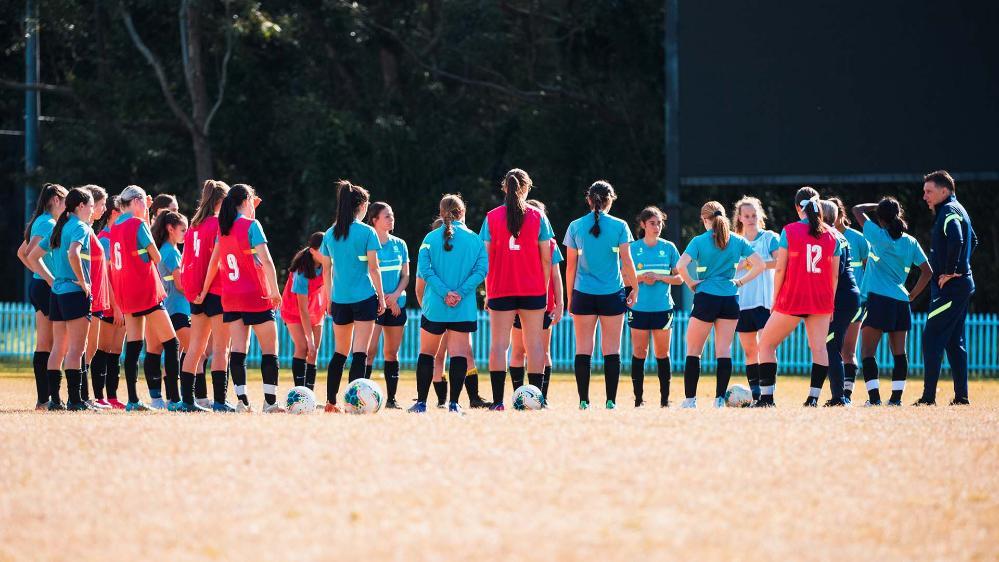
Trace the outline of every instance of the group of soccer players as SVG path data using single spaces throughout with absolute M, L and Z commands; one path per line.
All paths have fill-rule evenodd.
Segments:
M 935 171 L 924 177 L 923 198 L 936 215 L 929 260 L 908 230 L 900 204 L 891 196 L 847 210 L 838 198 L 823 199 L 811 186 L 798 189 L 793 201 L 799 219 L 776 233 L 768 230 L 761 201 L 747 196 L 736 203 L 730 220 L 722 204 L 710 200 L 699 211 L 704 232 L 691 240 L 683 252 L 660 236 L 668 218 L 657 206 L 645 207 L 636 220 L 637 240 L 627 222 L 610 214 L 617 193 L 607 181 L 595 181 L 584 196 L 589 212 L 570 223 L 564 237 L 565 282 L 559 269 L 563 256 L 541 202 L 527 199 L 534 183 L 526 171 L 513 168 L 502 179 L 503 204 L 488 212 L 477 234 L 466 226 L 465 205 L 459 194 L 441 197 L 437 221 L 419 246 L 416 291 L 421 313 L 416 402 L 407 411 L 424 413 L 432 386 L 439 406 L 461 415 L 459 396 L 467 388 L 470 406 L 503 411 L 507 372 L 515 389 L 527 382 L 541 390 L 545 403 L 551 374 L 550 331 L 568 309 L 573 319 L 576 351 L 574 367 L 580 410 L 590 408 L 589 385 L 596 330 L 600 326 L 607 409 L 616 408 L 624 320 L 631 330 L 631 373 L 635 407 L 644 405 L 644 368 L 651 343 L 660 385 L 660 406 L 668 407 L 672 367 L 669 353 L 674 305 L 669 286 L 685 284 L 695 293 L 686 336 L 683 408 L 695 408 L 701 353 L 713 329 L 718 370 L 714 406 L 723 407 L 732 372 L 731 349 L 738 332 L 754 407 L 773 407 L 778 366 L 777 348 L 803 320 L 812 357 L 811 390 L 804 406 L 815 406 L 826 377 L 833 394 L 825 406 L 849 406 L 858 367 L 855 356 L 858 336 L 868 405 L 881 405 L 876 348 L 886 332 L 894 357 L 889 405 L 901 405 L 907 374 L 906 338 L 911 325 L 910 302 L 930 285 L 931 307 L 923 340 L 926 383 L 918 405 L 934 404 L 942 357 L 946 351 L 954 374 L 955 404 L 968 404 L 964 319 L 974 286 L 969 259 L 978 241 L 948 172 Z M 134 184 L 112 197 L 95 184 L 67 190 L 56 184 L 45 185 L 17 256 L 34 274 L 29 295 L 36 312 L 37 345 L 33 360 L 39 410 L 101 409 L 238 412 L 254 411 L 245 388 L 250 329 L 259 341 L 264 413 L 280 412 L 277 309 L 294 342 L 293 384 L 314 389 L 325 314 L 331 315 L 335 348 L 327 368 L 327 412 L 339 412 L 338 393 L 349 356 L 348 381 L 372 376 L 371 365 L 382 338 L 388 408 L 400 408 L 396 397 L 410 265 L 406 242 L 392 235 L 395 214 L 386 202 L 371 202 L 368 190 L 347 181 L 337 182 L 336 214 L 329 230 L 314 233 L 290 261 L 283 291 L 256 210 L 261 200 L 250 185 L 208 180 L 192 219 L 179 213 L 176 197 L 150 195 Z M 477 290 L 484 281 L 490 324 L 489 369 L 492 403 L 480 397 L 470 335 L 477 328 Z M 139 358 L 145 343 L 143 370 L 151 399 L 147 405 L 137 394 Z M 117 394 L 122 349 L 128 400 L 122 404 Z M 905 282 L 913 265 L 921 272 L 911 291 Z M 230 377 L 237 401 L 226 402 Z M 69 400 L 60 399 L 63 372 Z M 863 230 L 850 229 L 850 214 Z

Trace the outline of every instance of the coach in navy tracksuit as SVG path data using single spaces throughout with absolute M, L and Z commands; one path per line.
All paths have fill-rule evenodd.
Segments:
M 968 388 L 968 365 L 965 338 L 965 321 L 971 296 L 975 289 L 970 262 L 971 255 L 978 243 L 967 212 L 956 199 L 954 180 L 947 171 L 936 171 L 924 176 L 924 199 L 936 215 L 931 234 L 931 249 L 929 259 L 934 275 L 931 286 L 931 303 L 923 337 L 925 380 L 923 395 L 914 405 L 932 405 L 935 401 L 936 391 L 944 350 L 947 354 L 953 375 L 955 395 L 951 405 L 969 405 Z

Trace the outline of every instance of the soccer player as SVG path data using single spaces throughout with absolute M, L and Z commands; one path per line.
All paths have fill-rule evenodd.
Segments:
M 175 196 L 170 194 L 159 194 L 154 197 L 149 208 L 149 214 L 150 222 L 155 222 L 156 218 L 163 212 L 166 211 L 179 212 L 179 207 L 178 202 Z
M 108 281 L 107 287 L 110 299 L 110 310 L 106 310 L 101 319 L 104 325 L 100 331 L 96 352 L 91 365 L 104 364 L 104 385 L 107 395 L 105 403 L 114 409 L 122 410 L 127 407 L 117 397 L 120 375 L 120 362 L 125 340 L 125 320 L 114 293 L 110 277 L 111 261 L 110 228 L 121 215 L 119 195 L 110 196 L 106 212 L 95 224 L 94 229 L 102 251 L 107 269 Z M 95 396 L 100 396 L 95 389 Z
M 219 237 L 215 244 L 206 277 L 195 303 L 204 303 L 216 275 L 222 276 L 221 299 L 223 322 L 227 324 L 232 349 L 229 361 L 235 390 L 243 411 L 252 412 L 252 407 L 246 394 L 246 355 L 249 345 L 249 330 L 253 330 L 261 350 L 260 366 L 264 397 L 263 413 L 280 413 L 285 411 L 277 402 L 276 397 L 279 380 L 278 343 L 274 310 L 280 306 L 281 300 L 275 267 L 262 226 L 255 218 L 255 211 L 261 200 L 250 185 L 236 184 L 231 187 L 220 205 L 218 219 Z M 185 378 L 193 381 L 194 373 L 186 370 Z
M 48 239 L 55 224 L 55 217 L 63 212 L 67 191 L 63 186 L 55 184 L 46 184 L 40 192 L 34 212 L 25 229 L 23 241 L 17 251 L 17 255 L 26 268 L 33 273 L 29 288 L 29 299 L 35 311 L 35 349 L 32 361 L 37 393 L 35 410 L 47 410 L 49 398 L 47 375 L 47 365 L 52 347 L 52 327 L 49 317 L 49 307 L 51 295 L 51 279 L 43 278 L 41 264 L 34 264 L 27 258 L 43 239 Z M 53 264 L 51 255 L 45 254 L 42 259 L 46 269 L 51 270 Z
M 448 193 L 440 200 L 439 211 L 443 224 L 426 235 L 419 249 L 418 270 L 427 285 L 421 301 L 422 310 L 420 348 L 416 371 L 418 400 L 408 411 L 412 413 L 424 413 L 433 375 L 434 356 L 440 348 L 446 332 L 447 351 L 451 358 L 449 369 L 450 389 L 449 412 L 462 414 L 458 402 L 472 352 L 468 335 L 477 329 L 476 289 L 485 280 L 488 269 L 488 257 L 481 239 L 464 225 L 465 205 L 460 196 Z
M 874 355 L 883 333 L 887 332 L 894 357 L 894 366 L 892 374 L 892 390 L 888 406 L 900 406 L 908 371 L 906 340 L 911 324 L 910 303 L 923 291 L 930 279 L 932 271 L 923 251 L 916 240 L 905 232 L 907 227 L 901 206 L 893 197 L 886 197 L 876 204 L 862 204 L 853 207 L 852 211 L 871 247 L 864 283 L 867 289 L 867 316 L 862 325 L 861 350 L 863 373 L 869 396 L 866 406 L 881 406 L 878 366 Z M 920 267 L 920 276 L 911 292 L 906 290 L 905 285 L 911 265 Z
M 769 319 L 773 302 L 774 274 L 779 237 L 776 233 L 765 229 L 766 215 L 759 198 L 745 196 L 734 205 L 732 222 L 735 233 L 745 238 L 755 252 L 762 257 L 766 267 L 765 272 L 738 289 L 740 311 L 736 331 L 740 343 L 745 353 L 746 374 L 754 401 L 760 398 L 759 347 L 759 333 Z M 744 269 L 749 269 L 749 261 L 738 264 Z
M 574 320 L 576 352 L 574 370 L 581 410 L 590 409 L 589 389 L 594 338 L 598 320 L 601 328 L 601 345 L 604 358 L 604 368 L 607 410 L 616 408 L 616 396 L 620 373 L 620 350 L 624 312 L 633 304 L 638 295 L 638 284 L 630 252 L 631 232 L 626 222 L 608 213 L 617 196 L 611 184 L 599 179 L 588 188 L 586 200 L 591 212 L 571 222 L 563 239 L 566 246 L 566 289 L 569 294 L 567 305 Z M 632 289 L 630 293 L 625 291 L 625 284 Z
M 308 244 L 294 255 L 288 268 L 288 278 L 285 285 L 282 297 L 281 317 L 288 330 L 294 345 L 292 368 L 294 386 L 305 386 L 311 390 L 315 387 L 318 351 L 322 338 L 325 310 L 322 275 L 319 250 L 323 241 L 323 232 L 316 232 L 309 236 Z
M 936 390 L 944 350 L 947 354 L 954 381 L 954 398 L 950 405 L 969 405 L 967 354 L 964 335 L 966 317 L 970 299 L 975 290 L 970 261 L 971 255 L 979 243 L 967 212 L 957 199 L 955 182 L 948 172 L 940 170 L 924 176 L 923 199 L 936 216 L 932 229 L 930 258 L 931 268 L 936 275 L 931 285 L 931 303 L 923 337 L 925 376 L 923 394 L 915 405 L 935 405 Z
M 392 208 L 385 202 L 374 202 L 368 208 L 366 222 L 375 230 L 381 247 L 377 252 L 383 290 L 387 291 L 385 294 L 386 310 L 376 319 L 367 353 L 367 364 L 365 368 L 365 377 L 370 379 L 372 366 L 378 347 L 379 337 L 384 335 L 383 356 L 384 360 L 383 369 L 387 390 L 386 409 L 400 409 L 396 397 L 399 375 L 398 351 L 401 345 L 405 325 L 407 318 L 405 308 L 407 300 L 406 290 L 409 280 L 409 261 L 408 248 L 405 241 L 391 234 L 394 228 L 395 220 Z
M 182 256 L 177 244 L 183 243 L 188 226 L 187 218 L 175 211 L 163 210 L 155 219 L 151 229 L 154 243 L 159 249 L 161 257 L 157 269 L 166 292 L 164 304 L 180 344 L 181 358 L 185 357 L 188 347 L 191 324 L 191 313 L 190 304 L 183 292 L 181 270 Z M 182 383 L 178 389 L 178 380 L 171 378 L 169 372 L 165 382 L 169 411 L 178 411 L 184 403 L 194 405 L 194 379 L 188 380 L 188 373 L 181 371 Z M 159 369 L 159 356 L 155 354 L 153 342 L 147 342 L 147 360 L 154 355 L 155 367 Z
M 867 314 L 866 295 L 863 282 L 864 274 L 870 251 L 870 246 L 862 233 L 850 227 L 851 223 L 842 200 L 832 196 L 829 200 L 837 206 L 835 227 L 848 241 L 850 256 L 850 264 L 856 284 L 859 290 L 859 305 L 842 338 L 841 356 L 844 365 L 844 397 L 847 401 L 852 399 L 852 393 L 857 374 L 856 351 L 861 324 Z
M 112 315 L 108 266 L 103 246 L 93 229 L 93 224 L 107 213 L 108 194 L 102 187 L 95 185 L 87 185 L 82 188 L 89 190 L 94 200 L 94 211 L 88 224 L 90 228 L 90 258 L 85 265 L 90 268 L 91 292 L 91 318 L 87 338 L 87 344 L 84 357 L 81 364 L 81 399 L 92 407 L 98 409 L 110 409 L 111 405 L 104 399 L 104 389 L 106 374 L 106 362 L 104 354 L 97 352 L 103 323 L 101 321 L 105 314 Z M 90 401 L 87 376 L 90 369 L 94 399 Z M 108 329 L 114 329 L 112 324 Z
M 696 394 L 700 373 L 700 358 L 705 343 L 713 328 L 715 332 L 715 352 L 717 360 L 717 373 L 715 407 L 725 407 L 724 397 L 731 375 L 731 346 L 740 314 L 738 289 L 762 274 L 766 267 L 761 257 L 744 238 L 731 232 L 731 226 L 723 206 L 714 200 L 702 205 L 700 215 L 705 232 L 692 239 L 676 265 L 679 275 L 695 294 L 686 336 L 687 352 L 684 370 L 684 383 L 685 397 L 681 408 L 696 408 Z M 743 276 L 736 278 L 739 266 L 748 259 L 750 268 Z M 691 277 L 687 267 L 693 264 L 696 268 L 697 280 Z
M 376 318 L 386 309 L 377 253 L 381 246 L 374 228 L 360 221 L 366 214 L 370 197 L 366 189 L 341 179 L 337 184 L 337 204 L 335 222 L 326 232 L 320 249 L 324 290 L 331 298 L 330 314 L 334 324 L 335 351 L 328 365 L 327 404 L 324 410 L 329 413 L 341 412 L 336 402 L 347 354 L 352 352 L 352 360 L 348 377 L 349 382 L 364 377 L 367 352 Z
M 637 239 L 630 244 L 630 254 L 635 265 L 639 287 L 638 298 L 629 311 L 628 320 L 631 331 L 632 351 L 631 375 L 635 399 L 635 407 L 641 407 L 644 402 L 644 368 L 651 338 L 654 347 L 660 391 L 660 407 L 667 407 L 671 377 L 670 347 L 674 305 L 669 286 L 682 284 L 682 280 L 677 273 L 676 266 L 680 256 L 675 244 L 659 238 L 667 220 L 665 213 L 655 206 L 649 206 L 642 210 L 637 219 L 638 223 Z
M 491 410 L 502 411 L 508 354 L 514 317 L 520 318 L 526 344 L 528 381 L 539 389 L 543 386 L 545 355 L 543 345 L 543 327 L 551 269 L 551 240 L 554 235 L 547 217 L 538 209 L 526 204 L 526 197 L 534 184 L 528 174 L 520 169 L 511 169 L 503 178 L 501 189 L 504 193 L 504 204 L 488 212 L 479 233 L 489 256 L 489 273 L 486 279 L 487 306 L 489 310 L 491 333 L 489 369 L 494 402 Z

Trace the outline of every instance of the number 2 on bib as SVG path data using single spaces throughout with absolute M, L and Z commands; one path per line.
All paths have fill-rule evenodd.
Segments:
M 812 273 L 821 273 L 822 271 L 818 264 L 822 256 L 822 247 L 818 245 L 806 244 L 806 271 Z

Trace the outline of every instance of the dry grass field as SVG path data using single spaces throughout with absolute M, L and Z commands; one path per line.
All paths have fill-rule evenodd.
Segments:
M 999 560 L 999 382 L 972 382 L 973 407 L 802 409 L 807 379 L 781 379 L 776 410 L 715 410 L 708 407 L 713 378 L 701 380 L 702 405 L 695 411 L 630 408 L 630 382 L 622 379 L 620 410 L 576 411 L 571 377 L 553 383 L 554 409 L 531 413 L 470 411 L 462 420 L 436 410 L 420 418 L 392 410 L 368 417 L 317 414 L 313 416 L 34 413 L 23 408 L 33 402 L 33 382 L 23 376 L 0 378 L 0 560 L 318 560 L 322 559 L 397 560 L 645 560 L 650 559 L 723 560 Z M 917 398 L 922 382 L 914 381 L 906 392 L 906 404 Z M 403 382 L 401 395 L 408 401 L 414 390 L 411 377 Z M 602 403 L 602 380 L 595 379 L 594 403 Z M 950 381 L 943 383 L 940 402 L 950 401 Z M 654 399 L 659 389 L 651 376 L 646 389 Z M 259 406 L 259 380 L 249 393 Z M 683 390 L 680 381 L 674 387 L 674 404 Z

